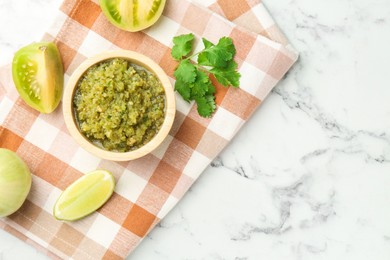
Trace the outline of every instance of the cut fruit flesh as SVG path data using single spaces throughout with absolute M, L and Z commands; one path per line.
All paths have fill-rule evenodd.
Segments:
M 89 215 L 102 206 L 111 196 L 115 187 L 115 180 L 110 172 L 103 170 L 96 170 L 81 177 L 63 191 L 56 203 L 53 210 L 53 214 L 56 219 L 69 221 L 73 221 Z
M 154 24 L 158 20 L 161 15 L 165 5 L 165 0 L 118 0 L 114 1 L 106 0 L 100 0 L 99 2 L 103 12 L 109 21 L 121 29 L 134 32 L 142 30 Z
M 12 68 L 13 79 L 16 87 L 21 97 L 28 105 L 42 113 L 50 113 L 57 107 L 61 99 L 63 88 L 63 77 L 64 79 L 61 57 L 55 44 L 51 43 L 34 43 L 20 49 L 19 51 L 15 53 Z

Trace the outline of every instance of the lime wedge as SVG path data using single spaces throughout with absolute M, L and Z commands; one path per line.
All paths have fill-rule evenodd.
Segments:
M 115 185 L 115 181 L 111 173 L 105 170 L 97 170 L 86 174 L 77 180 L 64 190 L 54 206 L 53 213 L 54 217 L 59 220 L 72 221 L 77 220 L 90 214 L 102 206 L 111 196 L 114 190 Z

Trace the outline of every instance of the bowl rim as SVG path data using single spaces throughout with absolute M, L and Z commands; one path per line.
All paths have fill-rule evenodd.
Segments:
M 175 94 L 171 83 L 167 75 L 158 64 L 148 57 L 137 52 L 126 50 L 112 50 L 100 53 L 85 60 L 77 67 L 70 77 L 67 83 L 64 91 L 62 104 L 64 119 L 65 123 L 70 134 L 81 147 L 92 154 L 103 159 L 115 161 L 129 161 L 139 158 L 148 154 L 158 147 L 164 140 L 172 127 L 175 116 L 176 110 Z M 132 63 L 140 66 L 157 76 L 165 90 L 166 102 L 164 121 L 160 129 L 150 142 L 135 150 L 126 152 L 118 152 L 105 150 L 95 145 L 86 137 L 81 133 L 77 125 L 73 109 L 73 100 L 77 84 L 85 72 L 92 66 L 99 63 L 114 58 L 120 58 L 128 60 Z

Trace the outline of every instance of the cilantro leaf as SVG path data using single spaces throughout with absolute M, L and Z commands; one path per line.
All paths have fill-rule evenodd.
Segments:
M 236 52 L 236 51 L 231 38 L 226 37 L 222 37 L 219 41 L 217 45 L 210 45 L 213 44 L 204 39 L 203 42 L 206 48 L 205 50 L 201 52 L 198 56 L 198 64 L 202 65 L 222 68 L 227 66 L 228 61 L 232 60 Z
M 187 34 L 174 37 L 173 40 L 174 45 L 171 51 L 171 54 L 174 59 L 179 60 L 183 57 L 188 55 L 191 51 L 194 38 L 194 36 L 191 32 L 190 34 Z
M 204 38 L 202 38 L 202 41 L 206 49 L 211 48 L 209 47 L 215 46 L 213 43 Z
M 182 96 L 185 101 L 189 102 L 191 97 L 191 88 L 189 87 L 190 85 L 178 79 L 177 79 L 174 87 L 177 92 Z
M 214 95 L 216 93 L 216 89 L 215 89 L 214 85 L 210 84 L 207 92 L 205 93 L 208 95 Z
M 196 67 L 188 60 L 184 60 L 180 62 L 179 65 L 174 72 L 174 76 L 179 80 L 185 83 L 192 83 L 195 81 L 196 77 Z
M 189 56 L 193 48 L 194 34 L 189 34 L 181 35 L 173 38 L 174 45 L 171 52 L 172 57 L 180 63 L 175 70 L 174 75 L 176 79 L 175 86 L 175 90 L 188 102 L 194 100 L 197 105 L 197 110 L 200 116 L 205 117 L 210 117 L 216 108 L 215 97 L 216 89 L 209 78 L 209 74 L 213 74 L 217 81 L 226 86 L 238 87 L 239 83 L 240 75 L 237 70 L 237 64 L 234 59 L 236 52 L 232 39 L 228 37 L 222 37 L 216 45 L 204 38 L 202 40 L 205 48 L 199 53 Z M 189 60 L 190 59 L 198 54 L 197 63 Z
M 215 99 L 214 95 L 208 95 L 206 96 L 198 97 L 197 96 L 195 100 L 197 104 L 197 110 L 200 116 L 201 115 L 203 117 L 210 117 L 215 110 L 216 108 Z
M 217 68 L 217 67 L 210 70 L 210 71 L 215 77 L 218 81 L 220 83 L 224 86 L 228 86 L 239 87 L 239 80 L 241 76 L 240 73 L 236 71 L 237 67 L 237 63 L 233 60 L 232 60 L 228 63 L 226 68 Z
M 191 96 L 194 98 L 199 96 L 203 96 L 207 93 L 208 93 L 210 86 L 212 86 L 212 84 L 208 76 L 205 72 L 197 70 L 199 71 L 195 72 L 197 73 L 197 76 L 195 81 L 193 84 L 191 91 Z
M 216 47 L 218 47 L 225 50 L 225 51 L 231 55 L 229 59 L 230 61 L 233 58 L 236 53 L 236 51 L 235 47 L 231 38 L 227 37 L 222 37 L 219 41 Z

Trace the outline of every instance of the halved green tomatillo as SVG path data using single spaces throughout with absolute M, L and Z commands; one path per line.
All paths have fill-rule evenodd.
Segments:
M 127 31 L 134 32 L 142 30 L 149 27 L 155 23 L 160 17 L 163 11 L 165 4 L 166 0 L 99 0 L 100 6 L 103 12 L 107 18 L 111 23 L 119 28 Z
M 12 66 L 12 73 L 15 86 L 21 97 L 28 105 L 42 113 L 51 113 L 58 105 L 61 99 L 63 90 L 64 78 L 63 66 L 60 54 L 56 45 L 51 42 L 41 42 L 39 43 L 33 43 L 22 48 L 15 53 Z

